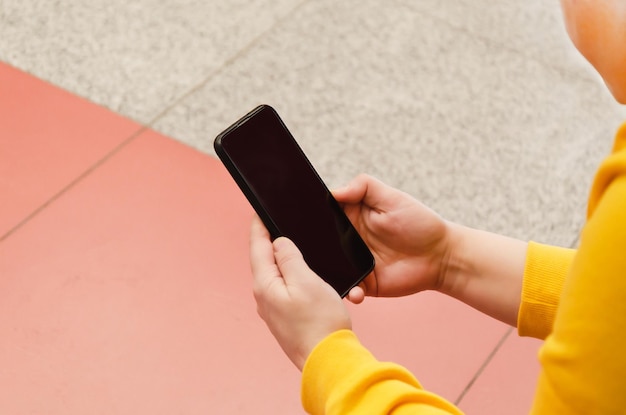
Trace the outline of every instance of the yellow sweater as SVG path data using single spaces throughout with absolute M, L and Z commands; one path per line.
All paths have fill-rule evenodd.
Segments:
M 626 414 L 626 123 L 617 134 L 612 155 L 603 162 L 597 174 L 589 200 L 588 219 L 577 251 L 530 243 L 527 255 L 518 325 L 519 334 L 546 339 L 539 354 L 542 368 L 537 387 L 532 414 Z M 344 330 L 330 335 L 317 346 L 309 357 L 303 370 L 302 397 L 304 409 L 313 414 L 461 414 L 460 410 L 444 399 L 423 389 L 414 376 L 401 366 L 377 361 L 360 343 L 352 331 Z

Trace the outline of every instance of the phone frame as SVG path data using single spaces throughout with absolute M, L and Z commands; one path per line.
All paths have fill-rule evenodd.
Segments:
M 249 112 L 218 135 L 214 141 L 214 148 L 218 156 L 248 201 L 259 216 L 269 232 L 272 240 L 282 236 L 277 226 L 261 202 L 262 198 L 257 195 L 235 164 L 231 159 L 221 141 L 232 132 L 262 111 L 271 111 L 276 119 L 279 121 L 282 128 L 296 146 L 298 151 L 307 164 L 309 169 L 315 174 L 317 180 L 323 187 L 330 197 L 331 202 L 349 224 L 353 228 L 354 228 L 336 200 L 312 164 L 283 121 L 274 108 L 268 105 L 263 104 L 258 106 Z M 343 292 L 339 292 L 341 298 L 345 297 L 352 288 L 356 286 L 373 271 L 375 264 L 375 260 L 371 252 L 355 228 L 354 230 L 356 234 L 366 248 L 369 253 L 368 261 L 371 257 L 371 264 L 367 270 Z
M 222 144 L 222 139 L 258 113 L 264 110 L 269 110 L 273 111 L 287 132 L 288 130 L 274 109 L 268 105 L 259 105 L 230 126 L 216 137 L 214 144 L 214 148 L 218 156 L 246 198 L 260 218 L 268 230 L 270 234 L 272 241 L 281 236 L 277 226 L 267 212 L 264 206 L 261 204 L 260 199 L 255 193 L 225 150 Z M 302 151 L 299 146 L 299 150 Z

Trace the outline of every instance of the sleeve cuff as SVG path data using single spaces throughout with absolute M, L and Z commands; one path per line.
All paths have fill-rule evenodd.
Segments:
M 460 410 L 449 402 L 433 393 L 423 390 L 419 382 L 406 368 L 390 362 L 379 362 L 359 341 L 354 333 L 348 330 L 341 330 L 330 335 L 319 343 L 308 358 L 303 370 L 302 391 L 302 402 L 305 410 L 312 414 L 341 414 L 352 413 L 367 414 L 390 413 L 451 414 L 461 414 Z
M 303 407 L 309 414 L 325 413 L 324 407 L 318 407 L 328 400 L 331 393 L 347 374 L 358 372 L 365 364 L 375 362 L 375 358 L 367 349 L 363 347 L 354 333 L 350 330 L 340 330 L 329 335 L 316 346 L 309 356 L 303 369 L 301 394 Z
M 530 242 L 528 246 L 526 261 L 523 279 L 522 295 L 518 317 L 518 332 L 520 336 L 528 336 L 543 339 L 551 332 L 555 315 L 558 308 L 561 292 L 576 250 L 557 247 Z

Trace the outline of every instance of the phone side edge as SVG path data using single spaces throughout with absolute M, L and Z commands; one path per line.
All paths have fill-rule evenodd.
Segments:
M 218 135 L 214 141 L 214 148 L 218 157 L 250 204 L 262 221 L 268 230 L 272 240 L 278 238 L 281 234 L 277 226 L 268 214 L 251 188 L 224 148 L 221 142 L 223 137 L 227 135 L 233 128 L 229 128 L 222 133 Z M 238 124 L 233 124 L 233 127 Z
M 372 273 L 375 267 L 375 259 L 372 254 L 372 262 L 370 268 L 365 272 L 363 276 L 356 280 L 356 282 L 352 285 L 344 292 L 340 294 L 340 298 L 345 298 L 349 293 L 351 289 L 357 286 L 366 278 Z M 370 253 L 371 255 L 371 250 Z

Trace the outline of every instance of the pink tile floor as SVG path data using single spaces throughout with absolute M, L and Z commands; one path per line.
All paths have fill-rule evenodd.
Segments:
M 0 64 L 0 268 L 0 413 L 83 414 L 87 413 L 284 414 L 303 413 L 299 401 L 299 374 L 289 363 L 256 314 L 250 288 L 247 233 L 252 212 L 219 161 L 8 66 Z M 367 300 L 364 305 L 350 307 L 358 336 L 380 359 L 398 361 L 412 370 L 426 387 L 457 403 L 469 414 L 524 414 L 529 410 L 537 372 L 537 341 L 519 338 L 509 328 L 457 302 L 432 292 L 395 300 Z

